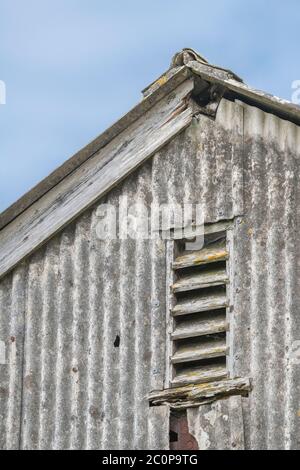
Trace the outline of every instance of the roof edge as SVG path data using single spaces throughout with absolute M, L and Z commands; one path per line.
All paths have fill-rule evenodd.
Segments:
M 258 107 L 300 126 L 300 106 L 272 95 L 248 86 L 235 74 L 231 71 L 208 63 L 206 59 L 190 48 L 185 48 L 173 57 L 170 68 L 156 80 L 143 90 L 143 100 L 99 136 L 65 162 L 9 207 L 0 214 L 0 231 L 54 187 L 94 155 L 129 126 L 137 120 L 170 92 L 188 78 L 195 75 L 207 82 L 220 85 L 237 99 Z
M 250 87 L 241 81 L 233 77 L 231 72 L 224 69 L 195 61 L 190 61 L 186 63 L 186 67 L 190 69 L 192 73 L 201 77 L 202 79 L 211 83 L 222 85 L 227 91 L 231 92 L 238 98 L 247 103 L 261 108 L 265 111 L 274 114 L 283 119 L 289 120 L 299 126 L 300 126 L 300 106 L 293 103 L 257 89 Z
M 78 152 L 71 157 L 15 202 L 0 214 L 0 231 L 6 226 L 70 174 L 108 144 L 112 140 L 149 110 L 172 90 L 185 81 L 192 73 L 187 67 L 181 66 L 169 71 L 161 79 L 154 82 L 157 86 L 139 103 L 110 127 L 92 141 Z
M 0 232 L 0 279 L 4 276 L 18 264 L 79 216 L 88 208 L 92 206 L 169 142 L 178 134 L 190 125 L 197 110 L 192 95 L 195 88 L 195 74 L 171 90 L 160 100 L 137 120 L 111 141 L 91 158 L 87 160 L 45 194 L 8 224 Z

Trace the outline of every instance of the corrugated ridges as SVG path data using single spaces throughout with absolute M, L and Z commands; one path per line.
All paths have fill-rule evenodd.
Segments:
M 154 156 L 154 166 L 161 168 L 157 173 L 157 183 L 160 187 L 160 196 L 162 201 L 173 203 L 193 203 L 202 203 L 206 222 L 213 222 L 224 219 L 229 219 L 242 213 L 243 205 L 243 140 L 242 136 L 243 120 L 243 110 L 242 106 L 223 100 L 219 106 L 216 122 L 200 114 L 188 128 Z
M 99 221 L 95 207 L 57 236 L 0 283 L 0 339 L 5 338 L 8 351 L 8 365 L 0 365 L 0 448 L 7 448 L 121 448 L 168 448 L 168 410 L 149 408 L 145 398 L 149 391 L 162 388 L 165 369 L 165 259 L 164 244 L 159 240 L 151 242 L 139 241 L 100 242 L 96 237 L 95 228 Z M 244 190 L 246 217 L 237 219 L 233 233 L 233 267 L 234 311 L 230 313 L 234 348 L 233 367 L 234 375 L 252 377 L 254 386 L 249 399 L 242 399 L 246 448 L 300 448 L 299 398 L 300 394 L 299 365 L 293 363 L 292 347 L 300 338 L 300 277 L 298 260 L 300 249 L 299 231 L 300 199 L 298 179 L 299 167 L 300 130 L 295 125 L 248 106 L 244 107 L 245 147 L 231 128 L 240 129 L 241 106 L 222 100 L 216 123 L 202 116 L 117 189 L 107 196 L 106 201 L 116 201 L 120 194 L 128 195 L 128 201 L 203 202 L 208 222 L 240 215 L 243 203 L 243 165 L 245 184 Z M 120 335 L 120 348 L 113 348 L 116 335 Z
M 165 249 L 163 241 L 131 240 L 99 241 L 96 235 L 96 227 L 100 220 L 95 209 L 87 213 L 30 258 L 23 270 L 23 278 L 16 270 L 14 274 L 16 286 L 10 286 L 13 282 L 9 276 L 1 284 L 1 312 L 7 311 L 7 316 L 1 315 L 3 326 L 0 337 L 9 337 L 10 323 L 13 319 L 11 301 L 13 295 L 15 308 L 25 298 L 26 326 L 20 331 L 25 337 L 25 352 L 23 368 L 18 370 L 18 380 L 22 379 L 23 395 L 18 404 L 22 421 L 21 433 L 17 427 L 14 446 L 26 449 L 143 448 L 168 448 L 168 410 L 164 407 L 160 410 L 150 410 L 147 398 L 150 388 L 162 387 L 164 376 L 165 346 Z M 120 195 L 126 195 L 130 201 L 150 203 L 152 175 L 150 162 L 138 174 L 108 196 L 106 202 L 116 204 Z M 6 408 L 15 406 L 13 396 L 7 397 L 5 406 L 1 410 L 7 418 L 2 421 L 4 441 L 0 443 L 3 449 L 8 447 L 4 437 L 18 417 L 7 415 Z M 12 372 L 9 377 L 7 366 L 0 366 L 5 368 L 4 385 L 15 379 Z M 117 335 L 120 339 L 119 347 L 114 346 Z
M 1 447 L 54 449 L 73 448 L 141 448 L 168 447 L 168 411 L 150 409 L 146 398 L 150 390 L 162 389 L 165 377 L 166 319 L 165 246 L 164 241 L 99 241 L 96 236 L 96 227 L 99 222 L 96 212 L 97 206 L 54 238 L 27 261 L 1 282 L 1 336 L 7 338 L 12 335 L 17 321 L 19 332 L 16 342 L 18 363 L 7 368 L 1 378 L 5 390 L 10 390 L 1 409 L 4 415 Z M 130 202 L 203 202 L 212 221 L 221 215 L 228 219 L 237 214 L 238 206 L 233 206 L 229 195 L 222 192 L 225 187 L 233 192 L 232 160 L 233 148 L 229 140 L 226 149 L 216 149 L 213 137 L 224 139 L 229 131 L 223 129 L 221 123 L 216 128 L 210 119 L 202 116 L 190 127 L 105 198 L 106 202 L 115 203 L 121 194 L 127 195 Z M 231 116 L 236 105 L 223 101 L 219 121 Z M 211 165 L 215 166 L 205 176 L 200 172 Z M 118 334 L 120 338 L 119 349 L 112 346 Z M 217 155 L 216 164 L 210 163 L 212 155 Z M 219 195 L 214 193 L 220 187 Z M 239 187 L 239 197 L 243 194 Z
M 300 339 L 299 300 L 299 290 L 300 284 L 298 256 L 300 247 L 299 232 L 299 210 L 300 196 L 298 186 L 300 129 L 296 126 L 252 107 L 245 106 L 245 192 L 246 210 L 245 219 L 237 224 L 235 235 L 236 299 L 234 320 L 235 364 L 235 373 L 249 375 L 253 381 L 253 390 L 250 396 L 250 420 L 246 425 L 250 434 L 246 433 L 247 445 L 253 449 L 294 449 L 300 447 L 299 436 L 300 427 L 299 418 L 299 365 L 293 364 L 291 354 L 293 342 Z
M 244 450 L 245 446 L 242 404 L 242 398 L 239 396 L 232 396 L 232 397 L 218 401 L 210 405 L 204 405 L 197 408 L 191 408 L 187 410 L 187 414 L 190 433 L 196 438 L 200 450 Z

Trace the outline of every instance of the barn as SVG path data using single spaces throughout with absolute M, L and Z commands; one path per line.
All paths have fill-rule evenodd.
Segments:
M 0 215 L 0 449 L 6 449 L 300 449 L 300 185 L 300 107 L 247 86 L 235 73 L 212 64 L 191 49 L 184 49 L 175 55 L 168 70 L 144 90 L 141 102 L 118 121 Z

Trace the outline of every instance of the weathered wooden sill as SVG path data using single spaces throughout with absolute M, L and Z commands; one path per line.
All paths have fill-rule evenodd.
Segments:
M 251 389 L 251 383 L 249 378 L 236 378 L 209 383 L 192 385 L 176 388 L 167 389 L 160 391 L 152 391 L 148 397 L 151 406 L 169 405 L 173 409 L 182 409 L 199 406 L 210 403 L 228 396 L 239 395 L 247 396 L 247 395 Z

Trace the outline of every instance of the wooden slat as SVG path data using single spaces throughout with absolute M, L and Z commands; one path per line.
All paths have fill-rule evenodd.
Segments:
M 206 401 L 210 402 L 211 399 L 217 399 L 221 396 L 244 395 L 248 393 L 251 389 L 250 378 L 235 378 L 215 382 L 200 384 L 194 384 L 176 388 L 172 388 L 159 391 L 155 391 L 151 392 L 148 398 L 151 404 L 159 406 L 165 404 L 187 405 L 199 404 L 199 401 Z
M 228 328 L 228 323 L 226 320 L 225 314 L 221 313 L 223 314 L 215 315 L 207 314 L 209 315 L 201 314 L 200 313 L 199 318 L 187 321 L 181 322 L 177 325 L 172 335 L 172 339 L 175 340 L 188 338 L 212 334 L 216 333 L 225 332 Z
M 189 362 L 217 357 L 225 356 L 227 351 L 225 338 L 218 340 L 214 340 L 196 343 L 192 342 L 191 344 L 180 347 L 172 357 L 171 360 L 173 364 L 180 363 Z
M 216 286 L 228 283 L 228 277 L 225 268 L 221 268 L 217 269 L 213 269 L 208 271 L 202 272 L 196 272 L 192 274 L 187 275 L 177 280 L 175 284 L 172 287 L 174 292 L 182 292 L 194 290 L 204 288 Z
M 173 264 L 173 269 L 181 269 L 189 267 L 212 263 L 229 259 L 228 258 L 228 254 L 224 242 L 219 244 L 215 244 L 199 251 L 189 252 L 177 258 Z
M 172 311 L 173 316 L 187 315 L 188 314 L 225 308 L 227 305 L 226 293 L 220 292 L 213 292 L 215 293 L 204 294 L 200 294 L 196 296 L 186 299 L 178 301 L 178 302 Z
M 0 231 L 0 276 L 4 275 L 26 256 L 30 254 L 112 188 L 167 143 L 178 133 L 190 124 L 193 114 L 193 109 L 188 99 L 194 85 L 193 79 L 188 79 L 159 102 L 141 118 L 73 172 L 4 228 Z
M 228 374 L 225 366 L 219 365 L 218 366 L 214 365 L 215 366 L 201 366 L 190 368 L 185 369 L 184 372 L 177 374 L 172 380 L 172 385 L 182 385 L 194 383 L 204 383 L 224 379 L 228 377 Z

